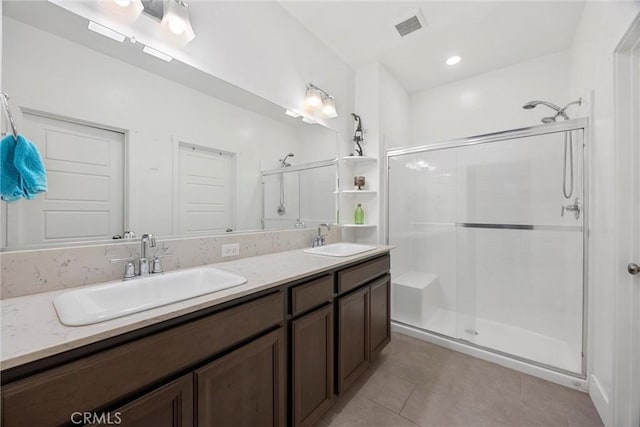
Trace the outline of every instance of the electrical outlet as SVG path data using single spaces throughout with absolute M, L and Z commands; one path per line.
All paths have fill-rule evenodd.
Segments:
M 222 245 L 221 250 L 221 255 L 222 257 L 226 257 L 239 256 L 240 254 L 240 248 L 239 243 L 234 243 L 232 244 L 226 244 Z

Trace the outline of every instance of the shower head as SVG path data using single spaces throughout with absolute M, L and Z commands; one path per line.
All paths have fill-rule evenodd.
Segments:
M 563 110 L 562 108 L 552 103 L 545 101 L 530 101 L 523 105 L 524 110 L 525 109 L 532 109 L 541 104 L 553 109 L 559 112 Z
M 285 161 L 290 157 L 294 157 L 294 153 L 288 153 L 283 159 L 279 159 L 280 163 L 280 167 L 287 167 L 291 166 L 291 164 Z

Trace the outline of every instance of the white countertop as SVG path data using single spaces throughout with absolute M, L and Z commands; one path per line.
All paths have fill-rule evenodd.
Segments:
M 1 316 L 1 329 L 0 368 L 4 370 L 69 350 L 80 347 L 180 316 L 210 307 L 241 297 L 339 267 L 363 259 L 389 252 L 392 246 L 377 245 L 375 250 L 352 256 L 339 258 L 322 256 L 304 253 L 302 249 L 276 253 L 220 263 L 211 264 L 217 268 L 241 275 L 247 278 L 247 284 L 214 293 L 160 307 L 92 325 L 71 327 L 63 325 L 59 320 L 52 301 L 55 296 L 70 289 L 49 292 L 1 300 L 0 304 Z

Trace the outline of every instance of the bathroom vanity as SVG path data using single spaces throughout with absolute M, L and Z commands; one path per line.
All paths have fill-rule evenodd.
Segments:
M 190 308 L 187 301 L 131 316 L 136 321 L 123 328 L 126 318 L 80 328 L 56 327 L 59 331 L 69 330 L 68 342 L 31 352 L 23 351 L 21 356 L 3 361 L 2 382 L 2 426 L 28 426 L 70 425 L 86 416 L 89 425 L 108 422 L 131 426 L 256 426 L 313 425 L 368 367 L 390 340 L 390 247 L 378 246 L 375 250 L 346 258 L 332 258 L 306 254 L 299 250 L 251 258 L 220 264 L 247 277 L 248 283 L 224 294 L 223 298 L 212 296 L 196 298 Z M 287 264 L 296 265 L 297 270 L 286 269 Z M 266 265 L 272 266 L 269 272 L 260 271 Z M 3 347 L 11 343 L 9 338 L 3 340 Z

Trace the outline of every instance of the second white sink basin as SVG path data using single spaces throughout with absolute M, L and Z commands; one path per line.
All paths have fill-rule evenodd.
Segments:
M 376 246 L 350 243 L 334 243 L 336 244 L 331 244 L 308 249 L 304 250 L 304 252 L 312 254 L 336 257 L 346 257 L 369 251 L 376 249 Z
M 226 289 L 246 283 L 247 279 L 241 276 L 211 267 L 201 267 L 157 275 L 152 275 L 123 282 L 112 282 L 101 285 L 84 287 L 60 294 L 54 298 L 53 303 L 62 323 L 69 326 L 76 326 L 92 324 L 207 294 Z

